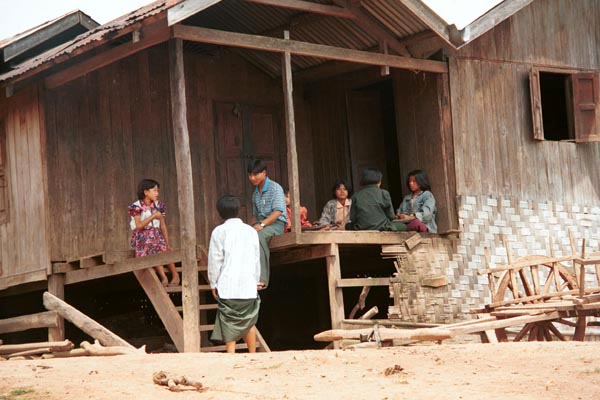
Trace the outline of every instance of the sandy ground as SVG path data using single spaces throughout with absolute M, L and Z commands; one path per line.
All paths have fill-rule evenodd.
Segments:
M 0 361 L 0 400 L 71 399 L 181 399 L 330 399 L 463 399 L 467 400 L 496 399 L 600 399 L 600 342 L 554 342 L 528 343 L 420 345 L 379 349 L 300 351 L 229 355 L 225 354 L 163 354 L 40 360 Z M 203 392 L 172 392 L 151 382 L 153 373 L 160 370 L 200 380 L 207 389 Z

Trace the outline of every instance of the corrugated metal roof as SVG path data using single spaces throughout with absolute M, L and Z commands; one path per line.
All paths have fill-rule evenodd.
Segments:
M 0 77 L 0 81 L 6 81 L 20 76 L 33 69 L 57 59 L 62 56 L 68 55 L 85 46 L 101 41 L 110 35 L 137 22 L 157 14 L 166 10 L 166 0 L 159 0 L 98 27 L 88 32 L 81 34 L 71 41 L 45 52 L 38 56 L 24 62 L 12 71 L 8 72 Z
M 354 20 L 320 15 L 289 9 L 263 5 L 240 0 L 222 0 L 222 1 L 185 20 L 183 24 L 237 32 L 256 34 L 281 38 L 283 30 L 289 30 L 292 39 L 307 42 L 352 49 L 365 50 L 377 48 L 379 39 L 359 26 Z M 21 64 L 14 70 L 0 76 L 0 82 L 16 78 L 36 68 L 44 69 L 44 64 L 64 62 L 72 56 L 94 48 L 104 40 L 112 36 L 117 36 L 118 32 L 137 22 L 166 11 L 171 3 L 166 0 L 159 0 L 101 26 L 76 38 L 72 41 L 42 54 Z M 430 29 L 398 0 L 361 0 L 361 11 L 372 18 L 372 22 L 379 25 L 398 40 Z M 280 55 L 271 53 L 243 50 L 236 50 L 273 77 L 279 75 L 280 67 Z M 293 66 L 295 70 L 311 68 L 327 60 L 310 57 L 293 57 Z M 331 0 L 304 0 L 314 3 L 332 5 Z
M 396 0 L 363 0 L 361 4 L 367 12 L 378 20 L 396 36 L 400 38 L 411 36 L 429 29 L 421 20 L 414 16 L 412 12 Z

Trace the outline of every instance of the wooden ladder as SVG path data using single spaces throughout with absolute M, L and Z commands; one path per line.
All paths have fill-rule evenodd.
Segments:
M 171 286 L 163 287 L 154 271 L 149 269 L 134 271 L 135 276 L 153 305 L 157 313 L 178 350 L 183 353 L 183 331 L 182 306 L 176 304 L 172 301 L 176 298 L 181 305 L 182 286 Z M 225 345 L 209 345 L 209 333 L 214 329 L 214 323 L 207 323 L 215 318 L 214 312 L 218 307 L 212 296 L 207 276 L 207 266 L 200 265 L 198 269 L 199 279 L 200 302 L 199 307 L 200 316 L 201 352 L 225 351 Z M 270 349 L 257 328 L 257 352 L 270 352 Z M 236 344 L 236 350 L 247 349 L 247 345 L 243 342 Z M 181 274 L 181 267 L 177 267 L 177 271 Z

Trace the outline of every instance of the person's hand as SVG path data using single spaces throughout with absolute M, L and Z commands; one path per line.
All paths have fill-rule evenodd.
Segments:
M 153 214 L 152 212 L 151 219 L 161 219 L 162 221 L 163 214 L 159 211 L 155 211 Z
M 218 289 L 215 288 L 211 289 L 212 295 L 216 302 L 217 301 L 219 300 L 217 292 L 217 290 Z
M 264 228 L 258 223 L 256 224 L 254 224 L 253 227 L 257 232 L 259 232 Z

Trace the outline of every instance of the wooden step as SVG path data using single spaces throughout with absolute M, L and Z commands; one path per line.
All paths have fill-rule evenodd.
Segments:
M 215 310 L 218 308 L 218 304 L 203 304 L 199 305 L 199 311 L 210 310 Z M 181 306 L 177 306 L 176 308 L 179 312 L 183 311 L 183 307 Z
M 208 266 L 204 265 L 200 265 L 199 267 L 198 265 L 198 271 L 201 272 L 206 272 L 208 270 Z M 181 272 L 182 272 L 182 267 L 176 267 L 176 271 Z
M 225 351 L 227 346 L 223 345 L 218 345 L 216 346 L 211 346 L 203 347 L 201 348 L 201 352 L 212 352 Z M 240 343 L 235 346 L 236 350 L 238 350 L 247 349 L 247 345 L 244 343 Z
M 214 324 L 208 324 L 206 325 L 200 325 L 200 329 L 199 329 L 201 332 L 206 331 L 212 331 L 214 328 Z
M 167 293 L 181 293 L 182 291 L 182 286 L 166 286 L 165 289 Z M 200 291 L 209 291 L 211 290 L 210 285 L 198 285 L 199 292 Z

